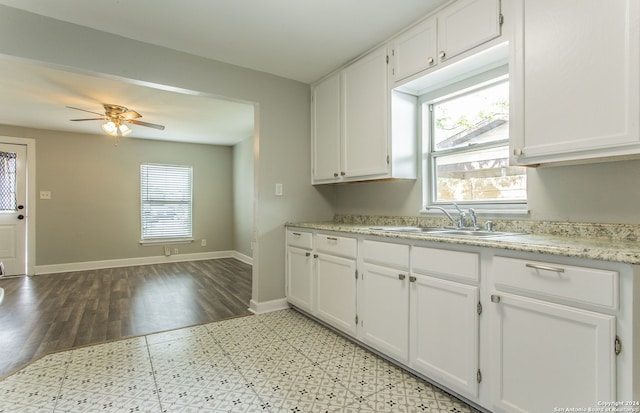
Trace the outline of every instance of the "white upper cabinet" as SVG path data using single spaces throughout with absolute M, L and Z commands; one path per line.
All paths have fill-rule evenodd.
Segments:
M 415 179 L 417 170 L 415 129 L 417 125 L 415 105 L 417 101 L 413 98 L 395 94 L 394 99 L 398 104 L 413 109 L 403 112 L 403 126 L 392 129 L 389 124 L 391 92 L 388 86 L 388 48 L 384 46 L 371 52 L 335 74 L 314 85 L 312 91 L 312 184 L 321 184 L 393 178 Z
M 392 75 L 394 83 L 402 80 L 426 70 L 500 36 L 501 32 L 500 0 L 462 0 L 454 3 L 437 14 L 423 21 L 414 27 L 403 33 L 393 40 L 393 49 L 392 53 L 394 60 Z
M 440 61 L 445 61 L 501 35 L 500 0 L 462 0 L 454 3 L 438 14 L 438 57 Z
M 389 113 L 388 108 L 387 67 L 387 48 L 383 47 L 371 53 L 344 69 L 341 73 L 343 85 L 343 136 L 342 145 L 343 167 L 341 173 L 347 178 L 367 176 L 385 176 L 389 170 L 388 153 L 388 121 Z
M 434 17 L 424 21 L 398 37 L 393 42 L 393 51 L 394 65 L 392 75 L 394 81 L 398 81 L 420 72 L 437 64 L 437 19 Z
M 520 0 L 514 3 L 518 6 L 518 19 L 515 23 L 515 40 L 512 50 L 512 114 L 511 146 L 514 162 L 525 165 L 544 163 L 581 161 L 621 155 L 636 155 L 640 153 L 639 104 L 640 89 L 639 84 L 640 75 L 639 58 L 640 23 L 639 2 L 635 0 L 606 1 L 602 0 L 584 0 L 577 2 L 546 0 L 526 1 Z
M 341 139 L 341 123 L 340 102 L 341 98 L 340 75 L 335 74 L 314 87 L 312 95 L 312 120 L 313 124 L 312 143 L 313 168 L 312 173 L 312 179 L 314 183 L 331 182 L 339 178 L 341 169 L 340 155 L 341 151 L 340 145 Z

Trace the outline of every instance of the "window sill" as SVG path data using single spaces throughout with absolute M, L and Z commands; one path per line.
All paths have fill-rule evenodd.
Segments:
M 166 238 L 162 238 L 164 239 L 141 240 L 139 242 L 142 246 L 147 245 L 178 244 L 182 244 L 191 243 L 195 240 L 192 238 L 172 238 L 174 239 Z
M 493 207 L 471 206 L 478 216 L 503 217 L 530 217 L 530 212 L 527 206 L 526 206 L 518 207 L 514 206 L 501 208 L 497 207 Z M 438 216 L 445 216 L 439 209 L 424 209 L 419 210 L 419 214 L 423 215 Z M 458 212 L 454 207 L 449 208 L 448 204 L 443 206 L 453 217 L 457 216 Z M 469 207 L 461 205 L 460 206 L 464 211 Z

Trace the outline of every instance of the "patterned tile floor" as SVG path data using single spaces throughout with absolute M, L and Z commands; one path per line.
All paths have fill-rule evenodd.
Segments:
M 310 319 L 292 310 L 284 310 L 266 314 L 244 317 L 52 354 L 39 360 L 0 382 L 0 412 L 166 412 L 406 412 L 471 413 L 475 410 Z

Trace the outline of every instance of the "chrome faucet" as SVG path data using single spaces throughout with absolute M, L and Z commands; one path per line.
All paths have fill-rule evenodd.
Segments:
M 479 228 L 477 222 L 477 218 L 475 210 L 473 208 L 469 208 L 468 211 L 469 217 L 470 215 L 473 230 L 475 231 L 479 230 Z
M 425 210 L 433 209 L 437 209 L 443 212 L 455 227 L 456 224 L 456 221 L 447 210 L 442 207 L 436 206 L 425 206 Z
M 458 214 L 457 220 L 453 218 L 451 214 L 447 210 L 442 207 L 436 206 L 425 206 L 425 210 L 433 209 L 437 209 L 443 212 L 451 222 L 457 229 L 465 228 L 466 220 L 468 216 L 470 218 L 473 230 L 478 230 L 477 219 L 476 213 L 474 209 L 470 208 L 466 211 L 462 210 L 456 203 L 452 203 L 452 206 L 457 210 Z
M 457 228 L 462 228 L 466 225 L 464 225 L 466 216 L 467 214 L 465 211 L 461 210 L 459 206 L 455 202 L 451 204 L 457 209 L 459 215 L 458 216 Z

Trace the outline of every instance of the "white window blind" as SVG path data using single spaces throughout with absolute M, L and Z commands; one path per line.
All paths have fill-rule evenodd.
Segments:
M 141 184 L 141 206 L 142 240 L 147 241 L 170 239 L 183 239 L 192 237 L 192 167 L 186 166 L 151 164 L 141 164 L 140 174 Z

